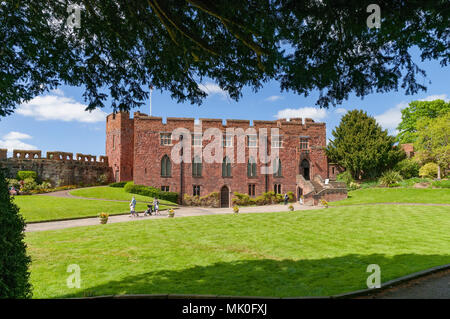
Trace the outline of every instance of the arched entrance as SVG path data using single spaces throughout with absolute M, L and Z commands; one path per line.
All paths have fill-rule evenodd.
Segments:
M 223 207 L 229 207 L 229 190 L 227 186 L 223 186 L 221 189 L 220 194 L 220 206 Z
M 310 180 L 310 165 L 308 160 L 304 159 L 303 159 L 300 165 L 300 172 L 306 180 Z

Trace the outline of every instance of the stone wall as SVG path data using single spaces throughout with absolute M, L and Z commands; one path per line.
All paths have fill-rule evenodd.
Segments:
M 0 167 L 6 168 L 6 171 L 9 178 L 16 178 L 18 171 L 27 170 L 37 172 L 39 180 L 51 182 L 52 186 L 57 186 L 87 184 L 97 183 L 98 178 L 105 173 L 110 181 L 112 178 L 111 170 L 108 165 L 108 159 L 102 156 L 100 161 L 96 161 L 96 156 L 86 155 L 81 156 L 82 160 L 73 159 L 73 154 L 65 152 L 47 152 L 46 158 L 41 157 L 41 151 L 32 151 L 13 150 L 14 157 L 10 158 L 2 157 L 2 153 L 0 149 Z

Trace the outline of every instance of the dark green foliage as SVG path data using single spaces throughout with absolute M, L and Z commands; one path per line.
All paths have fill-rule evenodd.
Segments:
M 161 191 L 161 190 L 154 187 L 141 185 L 136 185 L 135 186 L 133 182 L 127 182 L 124 187 L 124 190 L 129 193 L 142 195 L 165 200 L 173 202 L 173 203 L 177 203 L 178 201 L 179 194 L 175 192 L 169 192 Z
M 37 178 L 37 173 L 34 171 L 19 171 L 18 170 L 17 175 L 18 180 L 24 180 L 28 178 L 32 178 L 34 180 L 38 179 Z
M 345 168 L 351 173 L 352 177 L 356 179 L 365 178 L 374 178 L 378 176 L 383 172 L 394 167 L 398 162 L 406 157 L 406 153 L 394 146 L 395 141 L 395 137 L 388 135 L 387 130 L 383 130 L 378 124 L 375 119 L 362 110 L 352 110 L 343 116 L 339 125 L 332 132 L 334 139 L 327 145 L 326 152 L 330 160 Z
M 109 187 L 124 188 L 124 187 L 128 182 L 129 181 L 124 181 L 122 182 L 117 182 L 111 183 L 110 182 Z
M 417 162 L 412 159 L 407 158 L 397 163 L 397 164 L 394 169 L 399 172 L 401 176 L 405 179 L 408 179 L 419 176 L 419 172 L 420 166 Z
M 352 174 L 351 175 L 350 171 L 344 171 L 336 176 L 336 180 L 338 181 L 345 182 L 347 186 L 348 188 L 353 181 L 354 183 L 354 180 Z
M 19 213 L 19 208 L 14 204 L 12 199 L 9 194 L 7 182 L 1 169 L 0 170 L 0 298 L 30 298 L 32 295 L 31 286 L 29 282 L 29 275 L 28 267 L 32 260 L 26 255 L 26 246 L 24 242 L 24 234 L 25 222 L 23 218 Z
M 324 107 L 340 103 L 353 93 L 358 96 L 404 88 L 408 95 L 427 88 L 415 78 L 425 73 L 410 56 L 410 47 L 419 48 L 421 60 L 434 59 L 447 66 L 449 55 L 448 19 L 447 1 L 392 1 L 382 0 L 375 2 L 381 7 L 382 25 L 380 29 L 368 29 L 366 22 L 368 16 L 367 7 L 372 1 L 349 0 L 343 1 L 291 0 L 283 1 L 261 0 L 253 1 L 143 0 L 91 1 L 74 0 L 69 3 L 82 5 L 80 28 L 71 28 L 66 22 L 69 16 L 67 1 L 43 0 L 8 0 L 0 3 L 0 116 L 11 114 L 16 106 L 61 85 L 81 86 L 85 88 L 84 96 L 90 109 L 104 106 L 110 97 L 113 110 L 125 110 L 142 106 L 147 97 L 150 82 L 158 89 L 169 91 L 174 100 L 200 104 L 207 94 L 196 84 L 203 79 L 211 79 L 228 92 L 231 99 L 238 100 L 245 85 L 257 91 L 266 81 L 279 80 L 282 89 L 306 96 L 313 90 L 320 90 L 320 96 L 316 104 Z
M 385 186 L 391 187 L 396 186 L 401 186 L 398 183 L 402 181 L 403 179 L 399 172 L 392 170 L 388 170 L 390 171 L 385 171 L 382 175 L 379 180 L 380 185 Z
M 442 188 L 450 188 L 450 180 L 441 180 L 439 181 L 433 181 L 432 184 L 433 187 Z
M 417 125 L 419 120 L 428 119 L 432 119 L 437 118 L 442 116 L 446 113 L 450 111 L 450 102 L 446 102 L 438 99 L 433 101 L 414 101 L 410 103 L 408 107 L 401 110 L 402 116 L 402 120 L 397 128 L 399 132 L 397 138 L 400 144 L 409 143 L 414 143 L 417 138 Z

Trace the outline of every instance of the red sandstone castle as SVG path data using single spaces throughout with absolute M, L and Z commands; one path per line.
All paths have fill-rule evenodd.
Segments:
M 168 191 L 180 193 L 180 199 L 185 194 L 202 196 L 214 192 L 220 192 L 221 207 L 229 207 L 233 192 L 246 193 L 254 197 L 271 190 L 282 194 L 291 191 L 299 198 L 302 194 L 305 203 L 317 204 L 321 198 L 329 201 L 348 197 L 345 185 L 332 181 L 338 172 L 336 166 L 328 163 L 324 149 L 326 145 L 326 123 L 317 123 L 310 119 L 293 118 L 289 120 L 261 121 L 254 120 L 251 126 L 249 120 L 200 119 L 197 123 L 193 118 L 168 118 L 164 124 L 161 117 L 148 116 L 139 112 L 134 112 L 134 119 L 127 112 L 107 115 L 106 136 L 106 151 L 115 181 L 126 181 L 133 180 L 136 184 L 152 186 Z M 210 141 L 201 137 L 204 133 L 214 128 L 222 133 L 223 160 L 216 162 L 207 162 L 200 156 L 196 156 L 198 149 L 205 149 Z M 267 130 L 265 154 L 277 154 L 273 171 L 269 174 L 261 173 L 263 167 L 268 167 L 267 162 L 261 161 L 258 153 L 259 143 L 259 132 Z M 189 146 L 185 146 L 182 151 L 185 159 L 186 152 L 192 155 L 192 160 L 174 161 L 171 150 L 186 136 L 173 136 L 174 130 L 181 128 L 190 133 Z M 243 136 L 227 134 L 233 129 L 244 132 Z M 277 132 L 276 137 L 271 133 L 273 128 Z

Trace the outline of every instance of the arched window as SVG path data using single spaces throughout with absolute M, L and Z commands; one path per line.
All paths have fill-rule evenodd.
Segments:
M 250 177 L 256 177 L 257 166 L 256 163 L 255 159 L 252 157 L 250 157 L 248 161 L 247 170 L 247 176 Z
M 281 177 L 282 175 L 282 169 L 281 160 L 278 158 L 276 158 L 274 162 L 273 169 L 273 173 L 275 177 Z
M 192 176 L 197 177 L 203 176 L 202 175 L 202 165 L 201 160 L 199 156 L 195 156 L 193 160 L 192 167 Z
M 164 155 L 161 161 L 161 176 L 164 177 L 170 177 L 171 175 L 171 163 L 170 158 L 166 155 Z
M 223 159 L 222 168 L 222 176 L 225 177 L 231 177 L 231 163 L 228 157 L 226 157 Z

